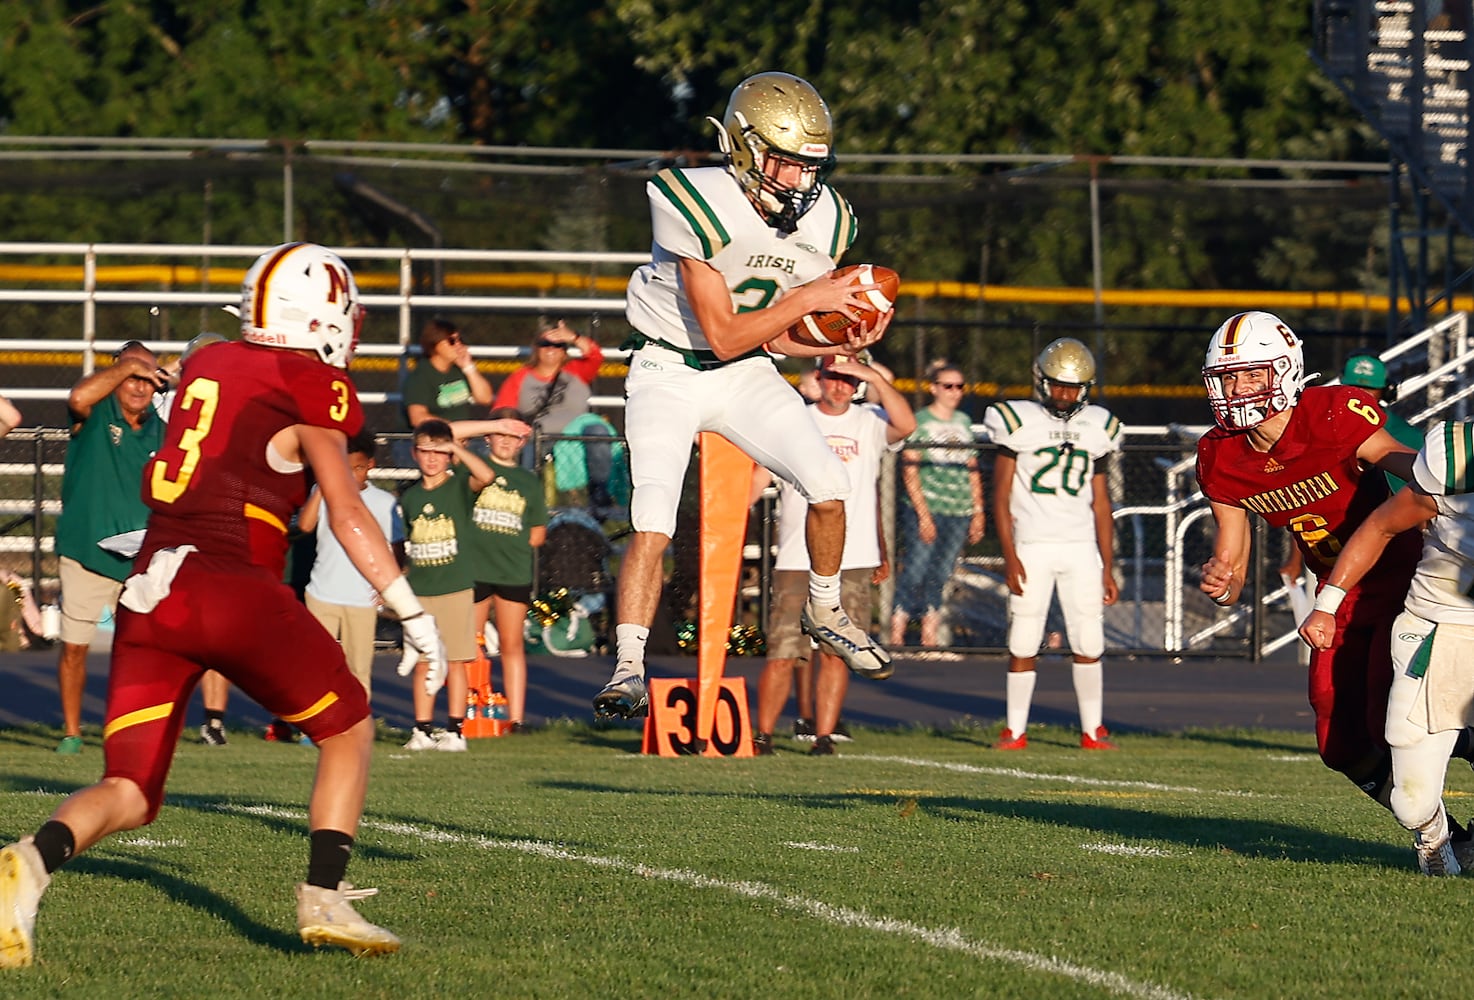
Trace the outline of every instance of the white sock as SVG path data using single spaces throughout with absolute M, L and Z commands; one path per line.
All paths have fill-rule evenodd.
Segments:
M 1032 671 L 1007 672 L 1006 689 L 1006 711 L 1007 727 L 1015 737 L 1021 736 L 1026 730 L 1032 699 L 1038 672 Z
M 1073 663 L 1072 676 L 1078 704 L 1082 731 L 1093 738 L 1102 724 L 1103 712 L 1103 671 L 1101 662 L 1097 660 L 1089 663 Z
M 645 660 L 646 644 L 651 630 L 647 627 L 629 623 L 618 623 L 615 628 L 616 650 L 616 659 L 619 666 L 628 665 L 631 671 L 641 677 L 645 676 Z
M 809 575 L 809 590 L 810 600 L 814 607 L 821 609 L 829 609 L 841 607 L 841 577 L 839 573 L 829 576 L 822 576 L 812 571 Z

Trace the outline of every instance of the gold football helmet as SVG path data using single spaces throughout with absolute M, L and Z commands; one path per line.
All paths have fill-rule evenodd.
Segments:
M 1072 338 L 1060 338 L 1047 345 L 1035 361 L 1033 369 L 1035 399 L 1053 416 L 1066 420 L 1087 406 L 1089 392 L 1095 381 L 1096 366 L 1092 353 L 1082 342 Z M 1053 387 L 1077 390 L 1072 399 L 1067 392 L 1055 393 Z
M 825 179 L 834 166 L 831 115 L 823 100 L 811 84 L 793 75 L 779 72 L 764 72 L 742 81 L 733 91 L 721 123 L 709 118 L 719 128 L 718 141 L 734 176 L 770 225 L 786 233 L 795 231 L 798 219 L 818 200 Z

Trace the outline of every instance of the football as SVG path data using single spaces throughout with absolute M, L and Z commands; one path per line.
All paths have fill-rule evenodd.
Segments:
M 860 284 L 879 284 L 879 288 L 866 293 L 870 308 L 862 310 L 861 322 L 871 325 L 880 314 L 892 308 L 898 295 L 900 280 L 898 273 L 890 268 L 869 264 L 858 264 L 840 268 L 834 274 L 839 277 L 853 276 L 853 282 Z M 811 346 L 824 347 L 843 344 L 848 330 L 857 322 L 839 312 L 819 312 L 805 315 L 787 331 L 796 342 Z

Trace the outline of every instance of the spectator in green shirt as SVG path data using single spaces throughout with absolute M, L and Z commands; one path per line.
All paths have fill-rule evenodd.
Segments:
M 60 563 L 62 625 L 58 676 L 64 731 L 57 753 L 74 754 L 82 751 L 81 712 L 88 649 L 103 614 L 115 610 L 124 580 L 132 571 L 133 557 L 102 546 L 104 539 L 145 528 L 149 512 L 141 494 L 143 468 L 163 441 L 164 422 L 153 405 L 155 394 L 167 388 L 168 376 L 159 366 L 153 351 L 135 340 L 121 347 L 113 364 L 81 379 L 68 396 L 68 408 L 73 421 L 61 492 L 63 510 L 57 525 L 55 544 Z

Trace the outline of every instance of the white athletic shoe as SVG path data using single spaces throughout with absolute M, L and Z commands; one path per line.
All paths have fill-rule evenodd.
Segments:
M 1419 832 L 1414 831 L 1414 844 L 1420 870 L 1425 875 L 1436 877 L 1443 876 L 1456 876 L 1461 874 L 1462 869 L 1455 855 L 1451 840 L 1446 837 L 1440 843 L 1425 845 Z
M 436 735 L 434 739 L 434 750 L 448 752 L 466 752 L 468 748 L 466 738 L 460 733 L 445 731 Z
M 342 947 L 359 956 L 393 953 L 399 949 L 400 941 L 394 934 L 365 920 L 354 910 L 350 900 L 363 899 L 377 894 L 378 889 L 357 889 L 347 882 L 340 882 L 337 889 L 327 889 L 305 883 L 296 884 L 298 928 L 302 941 L 317 947 L 332 945 Z
M 862 629 L 852 623 L 842 608 L 815 609 L 811 601 L 806 603 L 800 617 L 801 631 L 812 638 L 827 651 L 843 660 L 851 671 L 860 676 L 876 680 L 886 679 L 894 673 L 894 666 L 888 653 L 882 648 Z
M 418 751 L 436 749 L 437 745 L 435 737 L 425 733 L 421 728 L 415 727 L 410 738 L 403 746 L 405 749 Z
M 627 662 L 622 662 L 617 665 L 611 680 L 593 699 L 594 716 L 599 719 L 627 719 L 643 717 L 648 714 L 648 694 L 642 670 L 639 665 Z
M 20 968 L 32 965 L 34 958 L 34 928 L 39 900 L 51 880 L 30 836 L 0 850 L 0 968 Z

